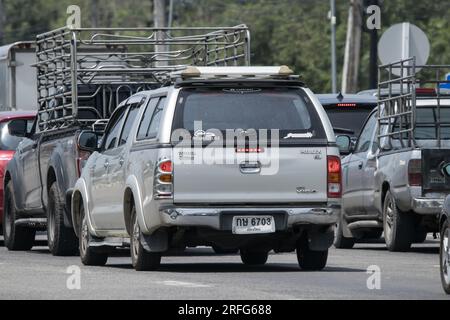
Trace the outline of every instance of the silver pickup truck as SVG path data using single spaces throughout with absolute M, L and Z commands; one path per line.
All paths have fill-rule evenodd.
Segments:
M 438 219 L 444 200 L 450 189 L 450 180 L 441 169 L 450 162 L 450 96 L 444 86 L 449 85 L 444 81 L 423 79 L 415 75 L 413 59 L 408 59 L 391 65 L 379 67 L 381 73 L 386 69 L 401 68 L 406 70 L 404 75 L 398 78 L 392 77 L 380 83 L 378 108 L 370 115 L 363 128 L 355 146 L 350 149 L 351 153 L 343 159 L 343 188 L 342 217 L 338 225 L 335 245 L 339 248 L 351 248 L 358 239 L 381 237 L 384 230 L 384 236 L 387 247 L 390 251 L 407 251 L 413 243 L 424 242 L 428 232 L 439 232 Z M 429 66 L 420 71 L 426 75 L 427 69 L 432 69 L 434 74 L 446 74 L 435 70 L 443 68 L 449 70 L 443 66 Z M 349 146 L 350 138 L 341 136 L 337 138 L 343 149 Z
M 159 267 L 162 255 L 172 248 L 203 246 L 214 246 L 228 250 L 239 250 L 243 263 L 251 265 L 265 264 L 269 251 L 290 252 L 297 250 L 298 262 L 302 269 L 319 270 L 325 267 L 341 205 L 341 170 L 339 153 L 332 128 L 323 108 L 312 92 L 297 79 L 287 67 L 189 67 L 182 71 L 172 73 L 172 84 L 161 89 L 141 92 L 119 106 L 111 118 L 99 146 L 95 132 L 85 132 L 80 136 L 79 148 L 94 152 L 87 162 L 73 192 L 71 212 L 75 230 L 80 240 L 80 251 L 82 262 L 87 265 L 105 265 L 110 248 L 130 246 L 133 265 L 136 270 L 153 270 Z

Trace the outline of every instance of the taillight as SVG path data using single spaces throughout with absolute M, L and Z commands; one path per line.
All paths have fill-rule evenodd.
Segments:
M 437 94 L 435 89 L 433 88 L 416 88 L 416 95 L 419 96 L 436 96 Z
M 336 156 L 327 156 L 327 187 L 328 198 L 340 198 L 342 194 L 342 178 L 341 161 L 340 157 Z
M 161 160 L 156 167 L 155 171 L 154 182 L 154 199 L 173 199 L 173 165 L 172 161 L 168 160 Z
M 86 151 L 79 150 L 78 153 L 77 162 L 78 176 L 81 176 L 82 169 L 83 169 L 85 165 L 91 154 L 90 152 Z
M 410 186 L 422 186 L 422 171 L 421 164 L 422 164 L 420 159 L 413 159 L 409 161 L 408 168 L 408 182 Z

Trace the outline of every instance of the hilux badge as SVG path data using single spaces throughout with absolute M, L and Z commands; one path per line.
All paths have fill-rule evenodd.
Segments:
M 310 194 L 317 193 L 317 190 L 312 189 L 308 189 L 304 187 L 297 187 L 296 189 L 297 193 L 302 194 Z

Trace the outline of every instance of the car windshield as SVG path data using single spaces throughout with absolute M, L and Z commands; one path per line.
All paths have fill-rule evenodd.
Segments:
M 347 130 L 353 135 L 358 136 L 366 120 L 370 113 L 377 105 L 370 106 L 360 105 L 348 107 L 342 107 L 334 105 L 330 106 L 323 105 L 327 113 L 332 125 L 336 132 Z
M 201 129 L 205 131 L 213 129 L 223 131 L 241 129 L 246 130 L 253 129 L 257 131 L 262 129 L 273 130 L 279 130 L 281 139 L 287 139 L 324 138 L 323 128 L 313 105 L 306 94 L 300 89 L 275 88 L 216 88 L 212 89 L 200 88 L 198 89 L 185 89 L 180 96 L 177 108 L 175 126 L 193 132 L 198 130 L 198 126 L 201 122 Z
M 24 139 L 21 137 L 14 136 L 10 134 L 8 126 L 9 122 L 3 122 L 1 123 L 0 124 L 0 150 L 10 151 L 14 151 L 22 140 Z M 27 130 L 29 133 L 33 125 L 33 120 L 28 120 L 27 123 Z

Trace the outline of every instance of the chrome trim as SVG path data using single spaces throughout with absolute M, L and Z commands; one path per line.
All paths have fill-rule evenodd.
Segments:
M 445 199 L 441 198 L 414 198 L 412 201 L 412 205 L 414 212 L 418 213 L 419 214 L 438 214 L 441 212 Z
M 233 212 L 240 213 L 245 212 L 250 214 L 252 213 L 264 215 L 268 215 L 275 212 L 285 212 L 287 215 L 287 228 L 297 225 L 307 224 L 326 225 L 333 225 L 337 223 L 341 209 L 340 205 L 331 205 L 326 207 L 290 208 L 282 207 L 260 208 L 236 207 L 231 208 L 225 207 L 216 208 L 208 207 L 198 207 L 194 208 L 180 207 L 173 207 L 161 209 L 160 214 L 162 220 L 166 226 L 176 226 L 209 227 L 217 230 L 221 230 L 221 215 L 224 211 L 228 214 Z

